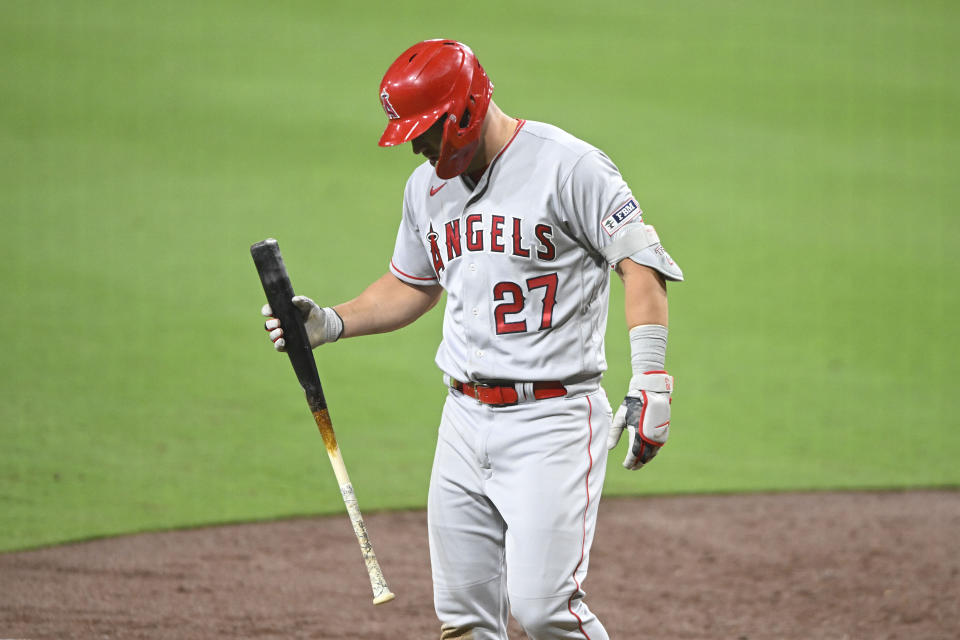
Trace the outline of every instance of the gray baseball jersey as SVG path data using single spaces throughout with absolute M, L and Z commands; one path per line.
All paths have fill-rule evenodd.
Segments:
M 603 345 L 609 294 L 609 268 L 626 257 L 655 269 L 671 280 L 683 280 L 682 272 L 661 245 L 653 227 L 645 224 L 639 204 L 612 161 L 596 148 L 549 124 L 521 120 L 515 133 L 472 190 L 464 179 L 440 180 L 429 163 L 422 164 L 410 176 L 404 193 L 403 214 L 390 267 L 393 275 L 408 283 L 422 285 L 439 283 L 448 292 L 442 338 L 435 362 L 446 375 L 461 381 L 493 380 L 595 382 L 606 368 Z

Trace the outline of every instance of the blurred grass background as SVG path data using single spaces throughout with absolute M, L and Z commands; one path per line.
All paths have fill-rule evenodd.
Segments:
M 417 0 L 387 11 L 379 4 L 320 2 L 0 2 L 0 282 L 6 329 L 0 336 L 0 551 L 145 529 L 342 511 L 340 493 L 290 367 L 266 343 L 257 310 L 264 300 L 247 248 L 267 236 L 278 237 L 296 289 L 328 305 L 351 297 L 387 269 L 405 180 L 417 162 L 408 149 L 383 151 L 375 145 L 384 121 L 376 90 L 387 64 L 415 40 L 447 36 L 470 43 L 496 84 L 495 100 L 510 115 L 554 123 L 604 149 L 618 164 L 688 281 L 672 287 L 669 367 L 678 379 L 671 445 L 641 474 L 622 471 L 623 445 L 612 454 L 607 494 L 959 485 L 958 294 L 960 223 L 957 216 L 960 89 L 954 65 L 960 45 L 960 5 L 948 2 L 806 1 L 487 2 L 478 10 L 444 10 Z M 444 389 L 433 361 L 442 314 L 437 309 L 400 333 L 332 344 L 316 354 L 345 458 L 364 511 L 423 506 Z M 606 388 L 615 405 L 627 385 L 629 362 L 619 283 L 612 284 Z

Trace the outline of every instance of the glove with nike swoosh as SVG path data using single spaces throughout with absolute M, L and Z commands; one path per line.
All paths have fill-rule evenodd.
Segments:
M 631 471 L 641 468 L 656 456 L 660 449 L 666 442 L 669 435 L 671 394 L 673 386 L 673 377 L 663 371 L 649 371 L 632 377 L 626 397 L 614 416 L 608 435 L 607 446 L 611 450 L 617 445 L 624 430 L 628 432 L 628 451 L 622 466 Z

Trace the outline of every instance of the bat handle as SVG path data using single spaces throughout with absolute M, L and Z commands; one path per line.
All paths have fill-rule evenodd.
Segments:
M 393 600 L 395 596 L 390 589 L 387 584 L 367 533 L 352 486 L 349 482 L 339 486 L 355 533 L 361 548 L 362 555 L 367 569 L 373 595 L 373 604 L 377 605 Z

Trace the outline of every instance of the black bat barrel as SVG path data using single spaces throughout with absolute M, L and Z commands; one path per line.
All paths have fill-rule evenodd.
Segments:
M 275 317 L 280 321 L 284 333 L 285 349 L 299 381 L 304 390 L 311 410 L 315 412 L 327 407 L 315 361 L 300 311 L 291 302 L 295 294 L 284 263 L 277 241 L 272 237 L 251 246 L 251 253 L 263 286 L 266 297 Z

